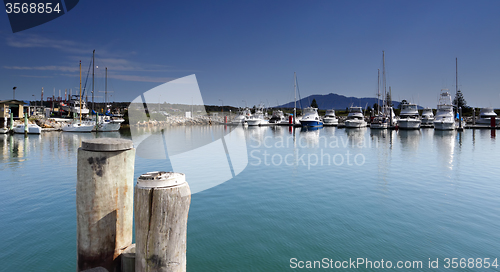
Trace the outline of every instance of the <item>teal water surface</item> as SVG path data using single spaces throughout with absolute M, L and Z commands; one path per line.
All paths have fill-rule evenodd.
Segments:
M 297 266 L 318 261 L 315 266 L 326 258 L 333 262 L 361 258 L 366 261 L 390 261 L 394 267 L 398 261 L 422 261 L 422 268 L 406 268 L 412 271 L 447 271 L 445 258 L 474 258 L 475 266 L 478 258 L 500 259 L 500 192 L 498 159 L 499 147 L 490 130 L 438 131 L 427 129 L 416 131 L 381 131 L 366 129 L 341 129 L 329 127 L 311 131 L 291 130 L 287 127 L 250 127 L 237 134 L 246 139 L 249 163 L 242 172 L 226 182 L 192 196 L 188 225 L 187 271 L 284 271 L 301 270 Z M 76 134 L 57 132 L 48 132 L 41 135 L 0 135 L 0 211 L 1 271 L 74 271 L 76 267 L 76 213 L 75 209 L 76 153 L 82 140 L 97 137 L 131 137 L 126 133 Z M 224 130 L 223 126 L 201 127 L 168 127 L 163 133 L 194 139 L 208 131 L 217 138 Z M 152 170 L 172 170 L 169 161 L 136 157 L 135 177 Z M 499 267 L 479 268 L 456 268 L 455 270 L 500 271 Z M 362 265 L 350 271 L 372 271 L 376 269 Z M 429 261 L 439 260 L 438 269 L 429 269 Z

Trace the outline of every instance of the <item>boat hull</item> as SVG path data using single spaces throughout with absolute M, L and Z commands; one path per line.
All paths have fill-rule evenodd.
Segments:
M 259 126 L 262 122 L 263 124 L 263 120 L 259 119 L 250 119 L 246 121 L 249 127 L 250 126 Z
M 97 131 L 106 132 L 113 131 L 117 131 L 119 130 L 121 126 L 121 122 L 106 122 L 98 125 L 97 130 Z
M 323 126 L 323 122 L 315 120 L 301 120 L 300 122 L 301 126 L 306 127 L 321 127 Z
M 346 120 L 345 123 L 344 122 L 346 128 L 359 128 L 366 127 L 367 125 L 366 121 L 361 120 Z
M 81 132 L 83 133 L 92 132 L 95 126 L 95 124 L 89 123 L 72 123 L 74 124 L 69 124 L 62 127 L 62 130 L 65 132 Z
M 398 127 L 401 129 L 419 129 L 421 124 L 421 122 L 420 120 L 410 119 L 399 119 L 398 123 Z
M 324 125 L 338 125 L 338 120 L 337 118 L 327 117 L 322 119 L 324 120 L 323 121 Z
M 455 122 L 437 121 L 435 121 L 434 124 L 434 129 L 439 130 L 454 130 L 455 128 Z
M 386 123 L 371 123 L 370 126 L 371 129 L 386 129 L 388 128 L 388 124 Z
M 30 134 L 41 134 L 41 129 L 39 126 L 33 125 L 28 125 L 28 129 L 27 133 Z M 13 128 L 14 133 L 20 134 L 24 134 L 25 133 L 25 129 L 24 125 L 20 126 L 17 126 Z

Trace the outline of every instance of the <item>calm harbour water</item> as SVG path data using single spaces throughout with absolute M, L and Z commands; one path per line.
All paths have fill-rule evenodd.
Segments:
M 327 127 L 313 131 L 303 131 L 297 127 L 294 134 L 286 127 L 258 127 L 245 129 L 237 135 L 246 139 L 248 151 L 248 164 L 243 172 L 226 182 L 192 196 L 188 225 L 187 271 L 294 271 L 292 261 L 320 261 L 324 258 L 339 261 L 361 258 L 371 261 L 391 261 L 394 267 L 398 261 L 422 261 L 424 268 L 404 269 L 414 271 L 447 271 L 444 258 L 490 258 L 490 262 L 500 257 L 500 221 L 499 146 L 489 130 L 443 131 L 424 129 L 417 131 L 379 131 L 367 129 L 342 129 Z M 75 199 L 77 150 L 82 140 L 97 137 L 131 137 L 121 133 L 80 134 L 49 132 L 40 135 L 0 135 L 0 222 L 2 249 L 0 253 L 0 271 L 76 271 L 76 220 Z M 194 138 L 208 130 L 215 135 L 224 131 L 223 126 L 205 127 L 168 127 L 163 133 Z M 169 161 L 136 157 L 135 176 L 154 170 L 172 171 Z M 491 267 L 457 270 L 500 271 L 499 267 Z M 432 261 L 439 259 L 439 269 L 428 268 L 429 257 Z M 361 265 L 356 271 L 374 271 Z

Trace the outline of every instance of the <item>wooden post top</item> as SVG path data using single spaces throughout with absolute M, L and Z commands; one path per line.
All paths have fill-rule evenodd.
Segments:
M 88 151 L 97 151 L 95 152 L 104 151 L 121 151 L 128 150 L 133 148 L 133 142 L 130 140 L 118 138 L 97 138 L 95 139 L 83 140 L 81 148 Z
M 176 186 L 186 183 L 185 175 L 181 173 L 170 172 L 160 171 L 156 171 L 152 172 L 148 172 L 140 176 L 137 181 L 137 188 L 160 188 Z

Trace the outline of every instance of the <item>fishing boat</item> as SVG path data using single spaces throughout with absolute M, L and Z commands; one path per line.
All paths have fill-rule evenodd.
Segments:
M 95 125 L 95 121 L 82 121 L 82 107 L 80 107 L 80 109 L 79 120 L 74 120 L 73 122 L 62 127 L 63 132 L 90 132 L 94 129 Z M 81 60 L 80 63 L 80 92 L 79 105 L 82 105 L 82 101 L 81 92 L 82 91 L 81 86 Z
M 434 119 L 434 115 L 432 109 L 428 108 L 427 108 L 423 110 L 421 118 L 421 127 L 433 127 L 435 118 Z
M 105 116 L 100 116 L 98 117 L 98 121 L 99 121 L 96 127 L 96 130 L 102 132 L 117 131 L 120 129 L 121 125 L 125 120 L 122 118 L 117 116 L 113 116 L 103 115 Z
M 334 126 L 337 125 L 338 125 L 338 119 L 335 114 L 335 110 L 331 109 L 327 110 L 326 109 L 325 115 L 323 118 L 323 122 L 325 126 L 330 125 Z
M 288 124 L 289 122 L 284 115 L 283 111 L 279 110 L 274 110 L 271 117 L 269 121 L 270 124 Z
M 85 101 L 81 101 L 78 95 L 72 95 L 69 100 L 67 104 L 61 104 L 61 106 L 62 110 L 67 111 L 65 112 L 76 114 L 80 114 L 80 112 L 85 115 L 89 114 L 89 110 L 86 105 Z
M 349 112 L 347 118 L 344 123 L 346 128 L 359 128 L 366 127 L 367 123 L 364 119 L 364 117 L 363 112 L 361 107 L 356 107 L 352 106 L 349 108 Z
M 491 125 L 491 119 L 492 117 L 495 118 L 495 126 L 499 125 L 500 123 L 500 118 L 497 117 L 497 115 L 491 107 L 481 108 L 478 119 L 477 117 L 476 120 L 476 124 L 485 125 Z
M 246 123 L 247 119 L 248 119 L 252 116 L 251 111 L 248 107 L 243 109 L 242 109 L 239 111 L 237 116 L 232 120 L 232 124 L 237 125 Z
M 300 123 L 302 127 L 322 127 L 324 122 L 320 120 L 318 113 L 318 108 L 308 107 L 304 109 L 302 117 L 300 119 Z
M 455 123 L 453 111 L 453 106 L 451 96 L 447 89 L 442 89 L 437 107 L 437 111 L 434 122 L 434 128 L 437 130 L 451 130 L 455 129 Z
M 398 120 L 398 127 L 401 129 L 419 129 L 421 124 L 421 122 L 416 104 L 408 103 L 407 102 L 401 104 L 401 108 L 400 117 Z
M 30 134 L 41 134 L 41 127 L 35 124 L 28 124 L 27 127 L 28 128 L 27 133 Z M 24 134 L 25 132 L 25 124 L 19 124 L 13 128 L 14 133 L 20 134 Z
M 265 119 L 264 114 L 264 110 L 262 106 L 260 106 L 256 111 L 250 118 L 246 120 L 246 122 L 248 125 L 249 126 L 258 126 L 268 124 L 268 120 Z

